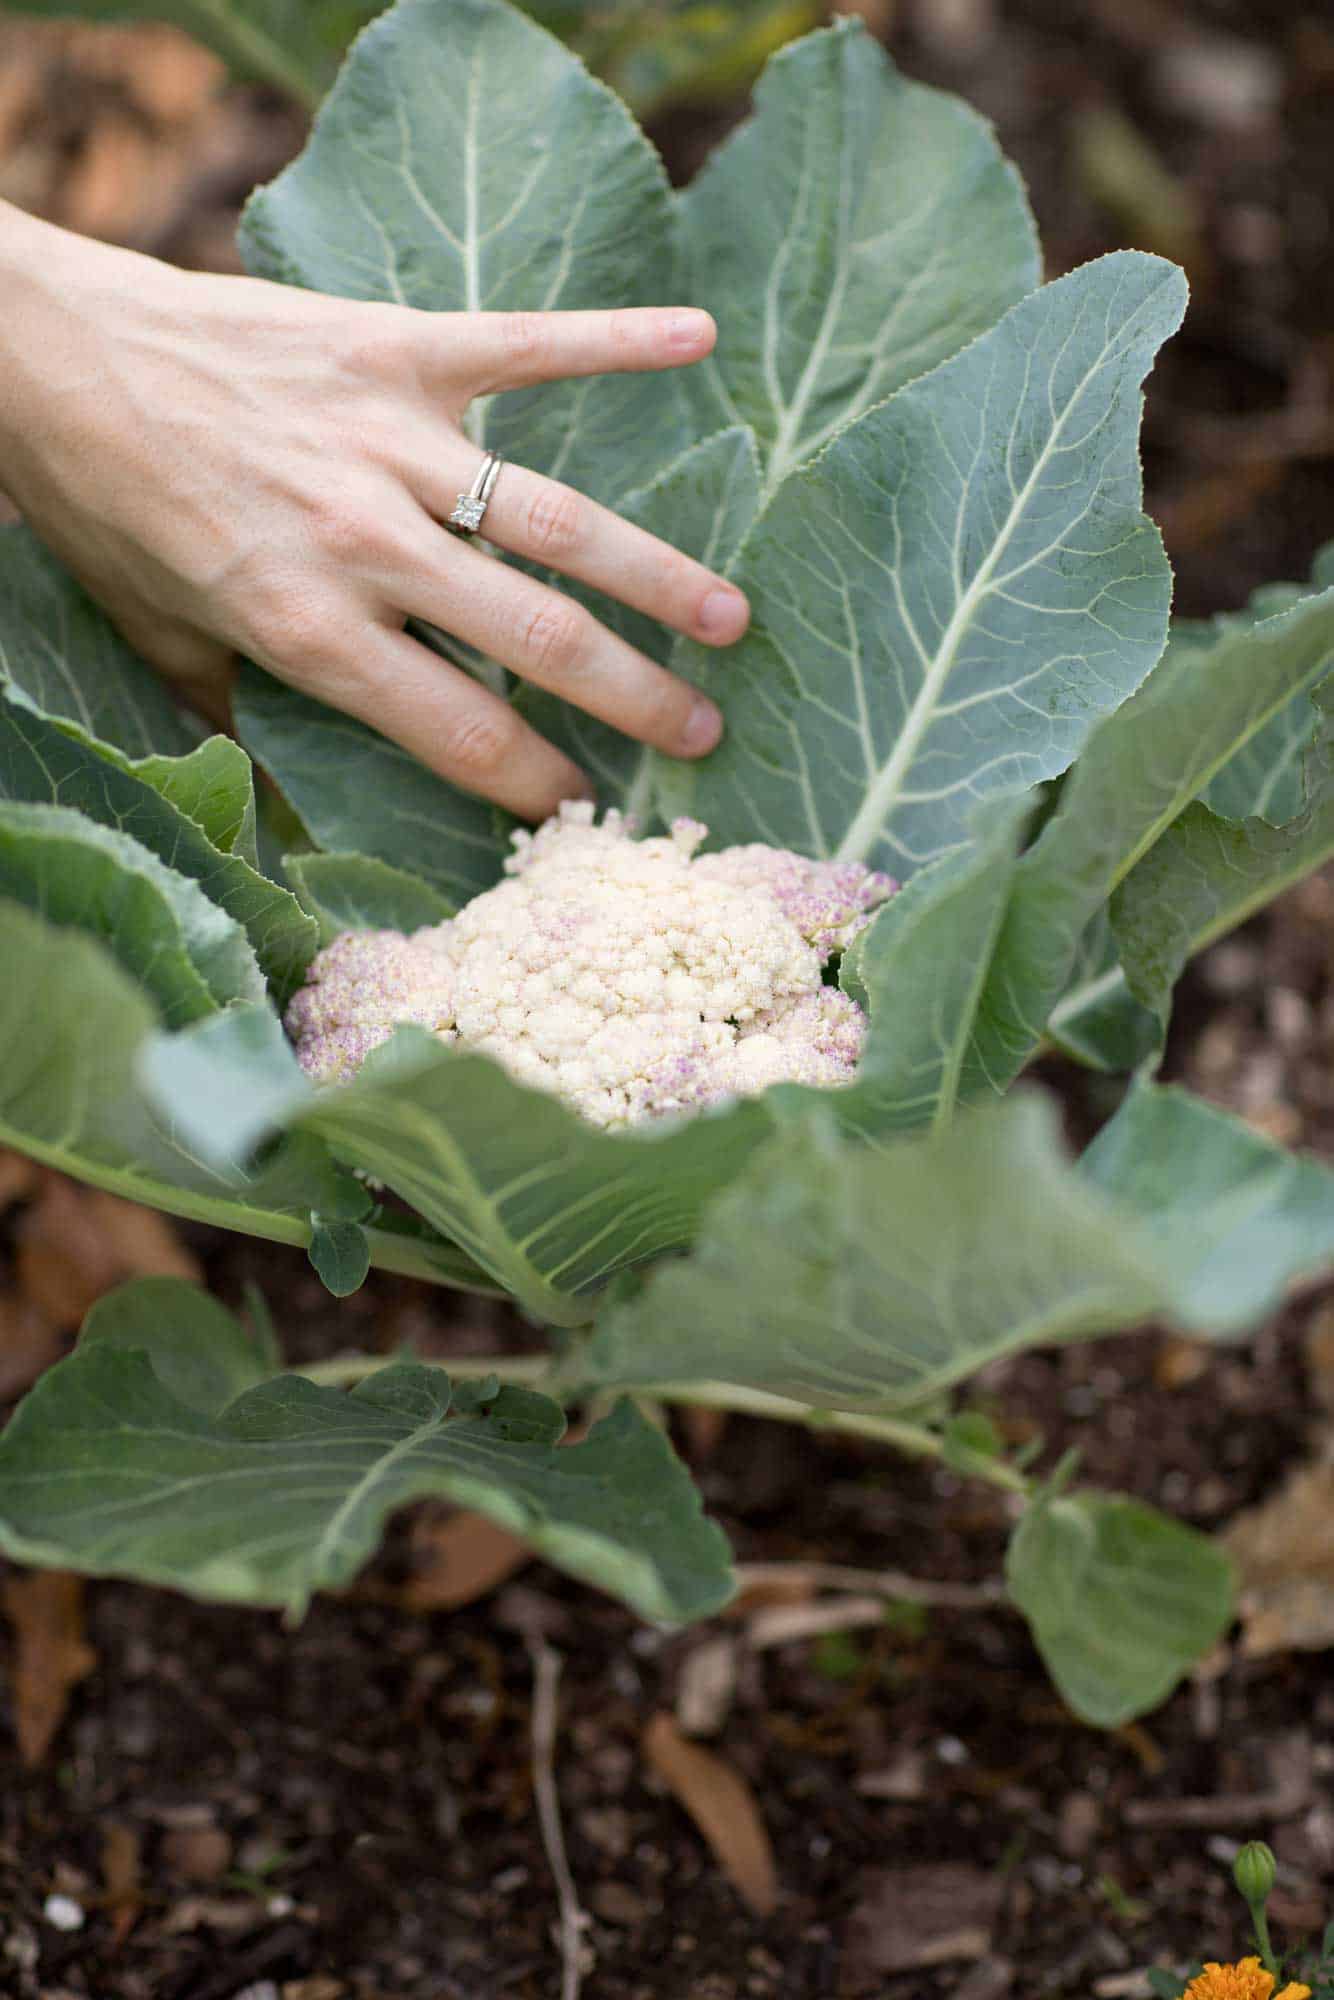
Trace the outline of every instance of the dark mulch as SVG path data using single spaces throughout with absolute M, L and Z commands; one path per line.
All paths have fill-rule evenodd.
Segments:
M 1279 1849 L 1287 1920 L 1313 1926 L 1334 1889 L 1334 1690 L 1321 1655 L 1220 1656 L 1142 1727 L 1104 1736 L 1075 1724 L 1054 1696 L 1019 1622 L 1003 1609 L 903 1611 L 880 1628 L 739 1655 L 733 1705 L 714 1744 L 752 1784 L 776 1847 L 783 1896 L 772 1918 L 749 1918 L 676 1805 L 646 1779 L 638 1742 L 648 1714 L 675 1701 L 684 1662 L 709 1633 L 663 1636 L 535 1565 L 493 1598 L 453 1615 L 409 1616 L 367 1596 L 318 1603 L 302 1627 L 113 1584 L 91 1591 L 89 1635 L 99 1657 L 45 1769 L 28 1776 L 0 1749 L 0 1992 L 120 2000 L 475 2000 L 556 1993 L 555 1898 L 532 1807 L 529 1632 L 539 1625 L 564 1657 L 559 1776 L 574 1874 L 593 1919 L 589 2000 L 730 2000 L 843 1995 L 981 2000 L 1134 1995 L 1138 1967 L 1244 1943 L 1224 1864 L 1238 1839 L 1264 1833 Z M 1301 574 L 1334 527 L 1328 375 L 1334 364 L 1334 32 L 1324 5 L 1010 0 L 989 40 L 967 34 L 987 8 L 902 5 L 894 49 L 911 72 L 963 91 L 992 115 L 1029 177 L 1053 271 L 1162 229 L 1162 203 L 1127 216 L 1085 166 L 1090 116 L 1110 106 L 1133 122 L 1192 207 L 1184 237 L 1197 303 L 1149 394 L 1147 473 L 1191 615 L 1234 604 L 1268 577 Z M 1308 1376 L 1307 1336 L 1330 1295 L 1298 1301 L 1254 1343 L 1191 1361 L 1151 1332 L 992 1370 L 977 1394 L 1014 1438 L 1042 1433 L 1046 1461 L 1078 1441 L 1091 1479 L 1138 1493 L 1211 1531 L 1266 1494 L 1311 1447 L 1320 1419 Z M 746 1560 L 828 1559 L 949 1581 L 996 1577 L 1007 1516 L 995 1495 L 869 1449 L 734 1421 L 697 1466 L 710 1503 Z M 1334 1150 L 1331 884 L 1314 882 L 1210 956 L 1184 990 L 1173 1070 L 1287 1142 Z M 378 1278 L 359 1299 L 333 1308 L 295 1254 L 196 1235 L 225 1297 L 257 1277 L 300 1355 L 411 1339 L 433 1349 L 483 1349 L 510 1325 L 491 1309 Z M 131 1929 L 99 1904 L 108 1839 L 139 1849 L 142 1905 Z M 664 137 L 682 168 L 715 136 L 711 121 L 677 115 Z M 1078 1125 L 1110 1108 L 1098 1085 L 1053 1069 Z M 42 1914 L 54 1892 L 86 1913 L 82 1929 L 62 1933 Z M 389 1589 L 405 1557 L 395 1545 L 377 1575 Z

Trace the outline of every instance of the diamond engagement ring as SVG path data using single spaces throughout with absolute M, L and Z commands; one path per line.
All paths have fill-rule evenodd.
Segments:
M 469 490 L 458 494 L 455 505 L 445 525 L 454 533 L 464 539 L 472 539 L 480 529 L 503 462 L 501 454 L 487 451 Z

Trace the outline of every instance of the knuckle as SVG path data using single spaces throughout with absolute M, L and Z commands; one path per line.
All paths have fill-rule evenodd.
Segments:
M 322 595 L 312 591 L 295 566 L 275 562 L 254 565 L 246 577 L 244 588 L 245 611 L 241 629 L 247 647 L 262 664 L 281 669 L 315 667 L 328 660 L 338 644 L 337 621 Z
M 263 652 L 280 665 L 299 669 L 316 667 L 330 660 L 339 649 L 338 623 L 320 603 L 311 598 L 294 593 L 266 607 L 259 629 Z
M 518 725 L 507 709 L 478 708 L 468 710 L 456 719 L 449 732 L 448 750 L 451 763 L 460 772 L 479 779 L 494 775 L 511 757 L 517 745 Z
M 695 698 L 691 690 L 669 675 L 660 672 L 654 676 L 653 682 L 647 691 L 644 706 L 644 724 L 646 731 L 658 741 L 671 744 L 678 742 L 693 707 Z
M 632 349 L 641 344 L 642 326 L 642 316 L 633 308 L 615 308 L 609 312 L 607 322 L 607 337 L 609 346 L 615 349 Z
M 369 304 L 358 314 L 346 333 L 339 356 L 344 373 L 355 380 L 380 379 L 398 372 L 411 346 L 410 316 L 397 307 Z
M 529 617 L 523 636 L 524 654 L 538 672 L 558 676 L 569 671 L 577 664 L 585 639 L 585 618 L 576 606 L 558 601 L 543 605 Z
M 547 333 L 542 314 L 530 311 L 513 311 L 502 314 L 498 331 L 507 357 L 514 362 L 537 362 L 541 360 L 547 348 Z
M 383 538 L 381 529 L 373 514 L 365 510 L 352 498 L 331 494 L 317 499 L 310 505 L 311 523 L 317 544 L 322 554 L 341 569 L 366 559 L 368 555 L 374 553 Z
M 577 495 L 570 489 L 554 485 L 544 485 L 535 493 L 528 510 L 527 531 L 530 544 L 535 552 L 553 558 L 567 557 L 578 549 L 584 537 L 584 509 Z

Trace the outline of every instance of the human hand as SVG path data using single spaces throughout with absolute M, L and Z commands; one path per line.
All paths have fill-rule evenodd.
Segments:
M 424 619 L 607 722 L 675 756 L 699 756 L 715 745 L 722 721 L 713 705 L 609 631 L 575 601 L 450 534 L 441 526 L 482 460 L 460 423 L 474 397 L 566 376 L 688 365 L 711 351 L 715 329 L 707 314 L 678 308 L 530 315 L 438 313 L 338 299 L 247 278 L 189 273 L 58 230 L 0 205 L 0 271 L 7 302 L 0 338 L 0 479 L 36 530 L 101 603 L 130 643 L 215 719 L 222 718 L 236 650 L 296 687 L 370 723 L 447 778 L 534 820 L 590 788 L 580 772 L 501 699 L 405 633 L 406 618 Z M 486 513 L 486 538 L 589 584 L 708 644 L 727 645 L 744 631 L 749 611 L 742 593 L 692 560 L 556 482 L 506 463 Z

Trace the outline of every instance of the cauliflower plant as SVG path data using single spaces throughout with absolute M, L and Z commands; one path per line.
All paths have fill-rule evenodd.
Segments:
M 455 918 L 408 936 L 392 931 L 347 932 L 316 956 L 286 1018 L 300 1061 L 316 1082 L 343 1081 L 400 1023 L 412 1023 L 498 1059 L 518 1079 L 557 1094 L 592 1123 L 618 1127 L 760 1091 L 780 1080 L 833 1086 L 850 1080 L 860 1055 L 867 1020 L 855 1001 L 822 981 L 824 964 L 853 939 L 897 884 L 859 864 L 825 863 L 755 844 L 696 857 L 708 829 L 694 820 L 678 819 L 667 836 L 635 840 L 633 824 L 613 810 L 597 825 L 591 805 L 571 803 L 535 833 L 517 832 L 503 882 L 468 903 Z

